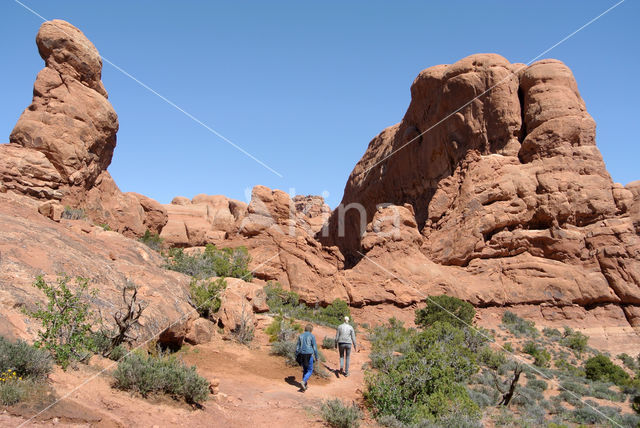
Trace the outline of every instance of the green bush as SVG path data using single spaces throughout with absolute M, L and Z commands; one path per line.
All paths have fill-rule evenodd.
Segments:
M 146 230 L 143 236 L 139 240 L 139 241 L 155 251 L 160 251 L 162 248 L 162 244 L 164 239 L 159 236 L 159 234 L 153 233 L 148 230 Z
M 201 279 L 213 277 L 230 277 L 239 278 L 249 282 L 253 279 L 252 274 L 248 267 L 251 259 L 249 255 L 248 251 L 245 247 L 217 249 L 213 244 L 207 244 L 204 251 L 191 255 L 184 253 L 183 249 L 179 248 L 172 248 L 169 252 L 169 256 L 167 260 L 166 268 L 183 273 Z
M 507 362 L 506 356 L 501 352 L 492 350 L 488 347 L 484 347 L 479 354 L 479 362 L 483 365 L 494 370 L 498 370 L 501 366 Z
M 224 278 L 218 278 L 214 280 L 208 279 L 202 279 L 192 278 L 190 285 L 190 292 L 192 305 L 196 308 L 201 317 L 207 318 L 211 318 L 215 312 L 217 313 L 221 305 L 220 293 L 227 288 L 227 283 Z
M 36 379 L 45 379 L 52 369 L 52 362 L 50 354 L 44 350 L 38 349 L 20 340 L 13 342 L 1 336 L 0 337 L 0 372 L 5 373 L 12 370 L 18 377 Z
M 391 365 L 394 364 L 396 359 L 405 354 L 411 350 L 411 339 L 417 332 L 413 329 L 409 329 L 405 328 L 402 322 L 394 318 L 388 320 L 388 324 L 374 327 L 368 338 L 370 342 L 371 346 L 370 358 L 372 367 L 376 369 L 385 370 Z
M 570 363 L 564 358 L 559 358 L 554 361 L 554 364 L 557 369 L 570 375 L 574 377 L 584 377 L 585 375 L 584 370 Z
M 515 314 L 507 310 L 503 315 L 502 319 L 502 323 L 505 328 L 517 337 L 525 336 L 530 337 L 537 337 L 539 333 L 537 329 L 535 328 L 535 324 L 531 321 L 524 320 L 524 319 L 519 317 Z
M 471 398 L 463 382 L 478 370 L 474 354 L 465 343 L 465 331 L 446 322 L 437 322 L 426 330 L 412 335 L 410 349 L 404 354 L 392 360 L 383 371 L 367 374 L 365 398 L 374 409 L 376 416 L 392 415 L 403 423 L 419 423 L 423 421 L 436 421 L 454 412 L 460 412 L 474 419 L 478 418 L 480 414 L 478 406 Z
M 541 379 L 531 379 L 527 381 L 527 387 L 533 389 L 540 391 L 543 391 L 547 390 L 548 386 L 547 382 L 545 380 Z
M 558 339 L 562 337 L 562 333 L 558 330 L 559 329 L 547 327 L 543 328 L 542 332 L 544 336 L 552 339 Z
M 425 308 L 416 310 L 415 322 L 417 326 L 427 327 L 432 325 L 437 322 L 448 322 L 459 327 L 463 327 L 470 326 L 475 315 L 475 309 L 471 304 L 455 297 L 444 295 L 435 296 L 429 297 Z
M 335 338 L 333 337 L 324 336 L 323 341 L 321 347 L 324 349 L 334 349 L 336 346 Z
M 587 348 L 588 338 L 589 337 L 579 332 L 577 332 L 565 326 L 562 343 L 574 351 L 579 355 L 583 353 Z
M 346 301 L 335 299 L 331 304 L 325 307 L 317 307 L 313 308 L 301 303 L 297 293 L 283 290 L 279 283 L 269 282 L 264 289 L 267 296 L 267 303 L 272 313 L 279 313 L 288 317 L 311 322 L 322 325 L 336 327 L 342 323 L 345 316 L 350 316 L 350 309 Z
M 527 341 L 523 347 L 523 352 L 528 354 L 534 357 L 534 365 L 541 367 L 549 367 L 551 358 L 550 354 L 544 347 L 540 347 L 531 341 Z
M 48 349 L 58 364 L 65 368 L 74 360 L 85 360 L 89 355 L 92 348 L 91 321 L 92 314 L 89 310 L 88 279 L 82 278 L 76 278 L 77 285 L 75 293 L 68 286 L 70 278 L 64 275 L 58 278 L 57 284 L 50 285 L 45 282 L 42 276 L 38 276 L 33 286 L 44 292 L 48 300 L 46 307 L 37 302 L 37 311 L 24 311 L 30 316 L 40 321 L 43 328 L 38 334 L 39 339 L 34 343 L 35 347 Z M 96 292 L 91 293 L 95 296 Z
M 620 367 L 614 364 L 610 359 L 610 358 L 602 354 L 589 358 L 585 363 L 585 374 L 588 379 L 609 382 L 611 382 L 617 385 L 622 386 L 629 382 L 630 378 L 629 374 Z
M 280 356 L 285 358 L 285 362 L 290 366 L 296 366 L 297 364 L 295 356 L 296 346 L 296 342 L 292 341 L 276 341 L 271 344 L 271 349 L 270 353 L 273 355 Z
M 357 405 L 353 404 L 350 406 L 346 405 L 338 399 L 324 401 L 321 407 L 321 413 L 323 418 L 331 427 L 340 428 L 358 428 L 360 425 L 360 420 L 363 416 L 361 411 Z
M 299 333 L 301 333 L 303 329 L 301 325 L 293 320 L 287 318 L 280 314 L 274 315 L 274 318 L 270 325 L 266 328 L 265 332 L 269 337 L 269 342 L 274 342 L 278 341 L 282 342 L 291 341 L 295 339 Z
M 189 403 L 200 403 L 207 399 L 209 383 L 206 379 L 197 374 L 195 366 L 189 367 L 172 356 L 143 356 L 137 353 L 132 353 L 121 359 L 113 375 L 115 379 L 114 387 L 123 390 L 134 391 L 145 397 L 152 393 L 164 393 L 176 399 L 183 399 Z

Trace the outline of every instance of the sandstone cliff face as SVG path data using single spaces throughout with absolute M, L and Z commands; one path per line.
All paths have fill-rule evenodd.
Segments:
M 368 235 L 379 204 L 411 205 L 423 241 L 404 239 L 415 265 L 431 266 L 415 278 L 414 287 L 427 291 L 438 285 L 433 272 L 448 271 L 442 286 L 479 305 L 534 303 L 546 302 L 561 306 L 574 304 L 587 305 L 610 303 L 638 305 L 640 296 L 640 240 L 637 230 L 637 185 L 627 189 L 612 182 L 595 143 L 595 123 L 587 112 L 570 69 L 557 60 L 544 60 L 527 67 L 510 63 L 498 55 L 473 55 L 452 65 L 432 67 L 420 73 L 411 87 L 412 101 L 403 120 L 375 137 L 348 179 L 342 206 L 361 204 L 367 217 L 363 222 L 357 209 L 346 211 L 340 234 L 340 209 L 334 210 L 322 242 L 339 245 L 354 265 L 350 277 L 363 268 L 379 248 Z M 383 265 L 403 278 L 416 276 L 393 267 L 402 255 Z
M 118 118 L 107 98 L 107 93 L 101 81 L 102 61 L 96 48 L 81 31 L 65 21 L 55 20 L 43 23 L 37 35 L 36 42 L 45 66 L 38 74 L 34 87 L 32 104 L 21 115 L 10 137 L 10 144 L 0 145 L 0 179 L 5 189 L 42 200 L 57 200 L 66 205 L 84 209 L 88 217 L 96 223 L 109 225 L 112 229 L 130 236 L 141 236 L 147 229 L 158 233 L 166 222 L 166 213 L 157 202 L 122 193 L 106 170 L 111 162 L 116 142 Z

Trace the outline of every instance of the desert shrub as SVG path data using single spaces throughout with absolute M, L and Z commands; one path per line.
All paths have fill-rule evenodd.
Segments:
M 173 356 L 144 356 L 137 353 L 132 353 L 121 359 L 113 375 L 115 379 L 114 388 L 136 392 L 145 397 L 152 393 L 164 393 L 176 399 L 183 399 L 189 403 L 199 403 L 207 399 L 209 382 L 197 374 L 195 366 L 189 367 Z
M 547 390 L 548 386 L 548 384 L 545 380 L 541 379 L 529 379 L 527 382 L 527 387 L 533 389 L 537 390 L 542 392 L 543 391 Z
M 624 401 L 625 396 L 621 393 L 610 389 L 612 385 L 611 383 L 597 381 L 593 381 L 589 386 L 589 389 L 587 393 L 589 396 L 601 399 L 605 399 L 611 401 L 618 401 L 616 402 Z
M 38 302 L 36 311 L 25 311 L 28 315 L 40 321 L 43 329 L 38 332 L 38 341 L 33 345 L 38 348 L 42 347 L 50 352 L 58 364 L 66 368 L 71 361 L 86 359 L 89 355 L 92 347 L 91 326 L 91 320 L 92 314 L 89 309 L 88 279 L 80 278 L 76 280 L 77 285 L 75 293 L 68 286 L 70 278 L 66 276 L 59 277 L 56 284 L 50 285 L 46 283 L 42 276 L 38 276 L 33 286 L 44 292 L 48 300 L 46 307 Z
M 217 313 L 221 305 L 221 300 L 220 296 L 222 292 L 227 287 L 227 283 L 224 278 L 218 278 L 214 280 L 210 279 L 202 279 L 192 278 L 190 285 L 191 302 L 202 318 L 211 318 L 215 312 Z
M 191 255 L 187 254 L 180 248 L 172 248 L 169 252 L 169 256 L 167 260 L 166 268 L 186 274 L 200 279 L 214 277 L 230 277 L 239 278 L 249 282 L 253 279 L 252 274 L 248 267 L 250 261 L 250 257 L 248 251 L 245 247 L 217 249 L 213 244 L 207 244 L 204 251 Z
M 559 371 L 564 372 L 574 377 L 585 377 L 585 374 L 584 370 L 570 363 L 564 358 L 559 358 L 554 361 L 554 365 Z
M 561 338 L 562 334 L 558 329 L 554 328 L 545 327 L 542 331 L 543 335 L 548 338 L 551 338 L 552 340 Z
M 65 206 L 61 216 L 63 219 L 76 220 L 80 220 L 86 218 L 86 214 L 84 210 L 85 209 L 78 208 L 74 208 L 69 206 Z
M 309 321 L 317 324 L 336 327 L 342 323 L 345 316 L 350 316 L 350 309 L 346 301 L 335 299 L 331 304 L 325 307 L 316 307 L 312 308 L 301 302 L 298 293 L 283 290 L 279 283 L 269 282 L 264 289 L 267 296 L 267 304 L 271 312 L 281 314 L 295 319 Z
M 251 309 L 247 309 L 246 304 L 243 302 L 240 320 L 236 325 L 231 331 L 232 336 L 235 341 L 244 345 L 248 345 L 251 341 L 252 342 L 255 336 L 255 332 L 253 324 L 250 313 Z
M 511 402 L 512 403 L 521 406 L 527 406 L 532 403 L 536 403 L 543 399 L 542 392 L 538 389 L 531 388 L 527 386 L 518 386 L 515 391 L 517 392 Z
M 617 358 L 621 360 L 624 366 L 633 371 L 635 371 L 634 372 L 638 370 L 638 365 L 635 359 L 629 355 L 625 353 L 623 353 L 618 355 L 617 354 Z
M 437 322 L 426 330 L 414 334 L 410 341 L 410 348 L 402 355 L 395 358 L 379 372 L 367 374 L 365 398 L 374 409 L 376 417 L 392 415 L 402 423 L 419 423 L 423 421 L 436 421 L 456 412 L 477 421 L 480 413 L 478 406 L 471 398 L 463 383 L 478 370 L 474 353 L 465 345 L 465 331 L 446 322 Z
M 562 343 L 574 351 L 579 355 L 583 353 L 587 348 L 588 338 L 589 337 L 581 333 L 573 330 L 565 326 Z
M 368 336 L 371 346 L 370 358 L 372 367 L 377 369 L 386 370 L 389 366 L 393 364 L 398 357 L 405 354 L 411 350 L 411 339 L 417 332 L 413 329 L 409 329 L 405 328 L 402 322 L 395 319 L 396 318 L 390 318 L 387 325 L 376 326 Z
M 539 333 L 537 329 L 535 328 L 535 324 L 531 321 L 526 320 L 507 310 L 503 315 L 502 319 L 502 323 L 505 328 L 517 337 L 527 336 L 528 337 L 537 337 Z
M 602 354 L 589 358 L 585 363 L 585 374 L 588 379 L 609 382 L 611 382 L 617 385 L 621 386 L 629 382 L 630 376 L 623 369 L 612 362 L 609 357 Z
M 489 388 L 483 387 L 478 389 L 468 389 L 469 397 L 481 408 L 492 406 L 497 402 L 497 398 L 495 392 Z
M 273 355 L 281 356 L 285 358 L 286 364 L 292 366 L 296 366 L 297 364 L 295 356 L 296 346 L 296 342 L 292 341 L 276 341 L 271 344 L 271 349 L 270 353 Z
M 5 373 L 10 371 L 18 377 L 36 379 L 45 379 L 52 369 L 52 363 L 50 354 L 44 350 L 36 348 L 21 340 L 14 342 L 0 336 L 0 372 Z
M 551 356 L 547 350 L 543 347 L 539 346 L 535 343 L 531 341 L 527 341 L 523 347 L 523 352 L 528 354 L 534 357 L 534 365 L 541 367 L 548 367 L 550 364 Z
M 575 407 L 583 405 L 582 404 L 582 402 L 579 396 L 575 393 L 565 390 L 558 395 L 559 398 L 569 404 Z
M 636 395 L 630 400 L 632 409 L 637 413 L 640 413 L 640 395 Z
M 362 413 L 358 406 L 354 404 L 350 405 L 345 405 L 340 399 L 333 399 L 322 402 L 321 413 L 323 418 L 331 427 L 340 428 L 356 428 L 360 426 L 360 421 L 362 418 Z
M 560 382 L 560 387 L 565 390 L 572 392 L 580 397 L 585 396 L 588 392 L 588 387 L 584 384 L 575 380 L 565 380 Z
M 274 318 L 270 325 L 266 328 L 265 332 L 269 337 L 269 342 L 274 342 L 278 341 L 283 342 L 294 340 L 298 334 L 302 332 L 303 329 L 301 325 L 293 320 L 285 317 L 281 314 L 274 315 Z
M 503 346 L 503 349 L 508 352 L 513 353 L 514 351 L 512 344 L 509 342 L 505 342 Z
M 421 309 L 416 310 L 415 322 L 417 326 L 427 327 L 432 325 L 437 322 L 447 322 L 460 327 L 470 326 L 475 315 L 475 309 L 471 304 L 455 297 L 443 295 L 428 297 L 426 307 Z
M 601 424 L 605 422 L 606 418 L 601 412 L 601 410 L 597 404 L 591 401 L 586 401 L 590 405 L 585 405 L 579 406 L 571 412 L 571 420 L 576 423 L 580 424 L 591 425 Z
M 334 349 L 336 346 L 335 338 L 326 336 L 323 339 L 322 344 L 323 345 L 321 345 L 323 349 Z
M 146 230 L 143 236 L 139 240 L 139 241 L 155 251 L 160 251 L 162 248 L 162 244 L 164 239 L 159 236 L 159 234 L 150 232 L 149 230 Z
M 32 378 L 24 379 L 18 375 L 14 370 L 7 370 L 0 373 L 0 405 L 10 406 L 33 397 L 38 391 L 44 389 L 46 386 L 42 379 L 38 380 Z
M 485 347 L 480 350 L 478 357 L 481 364 L 485 366 L 494 370 L 498 370 L 507 360 L 506 356 L 502 352 L 494 351 L 488 347 Z

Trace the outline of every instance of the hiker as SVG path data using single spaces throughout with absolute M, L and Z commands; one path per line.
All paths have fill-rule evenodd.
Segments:
M 301 365 L 303 370 L 302 381 L 302 391 L 306 390 L 308 387 L 307 383 L 313 371 L 314 361 L 318 361 L 318 353 L 315 336 L 311 333 L 314 327 L 310 324 L 305 325 L 305 331 L 298 337 L 296 347 L 296 359 Z
M 349 323 L 349 316 L 344 316 L 344 323 L 338 326 L 336 334 L 335 343 L 336 348 L 339 348 L 340 362 L 340 371 L 345 377 L 349 376 L 349 366 L 351 349 L 352 345 L 355 351 L 356 349 L 356 343 L 355 332 L 353 328 Z

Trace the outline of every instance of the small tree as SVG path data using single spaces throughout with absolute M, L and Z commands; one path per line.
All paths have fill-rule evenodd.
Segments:
M 46 283 L 42 276 L 38 276 L 33 286 L 44 292 L 48 300 L 46 307 L 37 302 L 37 310 L 32 312 L 26 311 L 27 315 L 37 319 L 42 323 L 43 330 L 38 333 L 39 340 L 35 342 L 35 346 L 47 349 L 58 363 L 65 369 L 72 360 L 84 360 L 89 356 L 92 343 L 91 334 L 91 325 L 90 321 L 92 314 L 89 310 L 89 295 L 95 296 L 96 292 L 88 293 L 88 279 L 79 277 L 76 280 L 77 285 L 75 293 L 68 286 L 70 279 L 67 275 L 59 276 L 56 284 L 50 285 Z
M 415 323 L 423 328 L 433 325 L 436 321 L 446 322 L 459 327 L 465 327 L 471 325 L 475 314 L 475 310 L 471 304 L 455 297 L 444 295 L 430 297 L 427 301 L 426 307 L 416 311 Z

